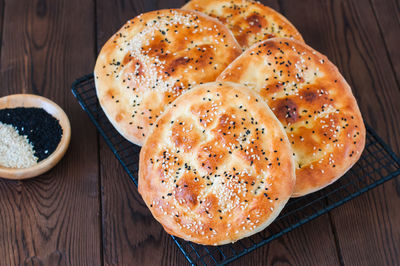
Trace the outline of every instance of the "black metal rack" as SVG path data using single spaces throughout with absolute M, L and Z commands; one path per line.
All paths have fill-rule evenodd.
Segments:
M 335 183 L 320 191 L 303 197 L 291 199 L 287 204 L 281 214 L 271 225 L 261 232 L 250 237 L 240 240 L 235 243 L 221 246 L 202 246 L 171 236 L 191 265 L 223 265 L 233 261 L 242 256 L 296 228 L 360 195 L 365 192 L 393 178 L 400 175 L 400 160 L 372 129 L 367 125 L 367 134 L 365 150 L 357 164 Z M 82 107 L 87 113 L 105 140 L 132 180 L 137 186 L 139 154 L 140 148 L 126 140 L 113 128 L 99 105 L 94 84 L 93 75 L 90 74 L 75 81 L 72 86 L 72 91 Z

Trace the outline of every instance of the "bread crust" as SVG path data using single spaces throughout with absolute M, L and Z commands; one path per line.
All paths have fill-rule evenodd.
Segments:
M 142 145 L 146 136 L 150 133 L 151 129 L 157 118 L 172 101 L 191 87 L 202 82 L 213 81 L 227 65 L 241 53 L 241 49 L 229 29 L 217 20 L 198 12 L 178 9 L 166 9 L 142 14 L 129 21 L 105 43 L 98 57 L 94 71 L 97 94 L 101 105 L 108 118 L 115 128 L 128 140 L 138 145 Z
M 349 86 L 334 64 L 329 61 L 326 57 L 303 43 L 285 38 L 277 38 L 261 42 L 252 46 L 226 68 L 216 80 L 221 81 L 229 81 L 243 84 L 260 94 L 283 125 L 287 133 L 295 155 L 296 167 L 296 185 L 293 197 L 301 196 L 318 190 L 330 184 L 339 178 L 354 165 L 361 155 L 365 145 L 365 127 L 356 101 Z
M 292 194 L 295 182 L 294 164 L 291 148 L 282 126 L 263 100 L 254 92 L 241 85 L 228 82 L 220 83 L 213 82 L 197 86 L 178 98 L 161 116 L 157 121 L 153 131 L 146 140 L 140 154 L 139 181 L 139 191 L 153 215 L 163 226 L 168 233 L 190 241 L 206 245 L 223 245 L 251 235 L 265 228 L 274 220 Z
M 184 5 L 181 9 L 199 11 L 218 19 L 226 25 L 231 30 L 241 46 L 246 49 L 255 43 L 266 39 L 278 37 L 286 37 L 295 39 L 299 41 L 303 42 L 303 38 L 296 28 L 282 15 L 273 9 L 266 6 L 257 1 L 243 0 L 192 0 Z

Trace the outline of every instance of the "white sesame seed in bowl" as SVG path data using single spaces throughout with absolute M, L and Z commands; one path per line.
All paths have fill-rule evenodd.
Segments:
M 18 108 L 41 108 L 56 119 L 57 119 L 62 130 L 62 136 L 55 150 L 44 159 L 38 162 L 32 150 L 32 144 L 26 138 L 25 134 L 20 134 L 13 126 L 6 123 L 0 123 L 0 177 L 8 179 L 20 180 L 35 177 L 48 171 L 58 163 L 64 155 L 69 145 L 71 134 L 71 129 L 69 120 L 62 108 L 52 101 L 44 97 L 30 94 L 15 94 L 0 98 L 0 110 Z M 9 151 L 12 147 L 12 152 Z
M 26 136 L 20 135 L 16 129 L 12 125 L 4 124 L 0 121 L 0 165 L 9 168 L 26 168 L 34 166 L 37 162 L 38 158 L 34 156 L 33 145 L 28 141 Z

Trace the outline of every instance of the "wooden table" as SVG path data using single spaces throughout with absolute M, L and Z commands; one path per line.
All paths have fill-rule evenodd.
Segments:
M 140 13 L 156 9 L 182 6 L 183 0 L 156 1 L 152 0 L 0 0 L 0 62 L 0 96 L 16 93 L 34 93 L 48 97 L 62 106 L 70 118 L 72 126 L 72 141 L 66 156 L 54 169 L 38 178 L 21 182 L 0 180 L 0 265 L 100 265 L 104 264 L 135 265 L 161 264 L 166 265 L 183 265 L 187 262 L 171 239 L 151 216 L 133 184 L 72 95 L 70 89 L 73 80 L 93 70 L 97 52 L 108 38 L 127 20 Z M 264 2 L 287 16 L 300 31 L 307 43 L 328 56 L 336 64 L 352 87 L 365 119 L 393 149 L 398 155 L 400 150 L 400 48 L 400 13 L 398 0 L 273 0 Z M 235 265 L 276 264 L 323 265 L 400 265 L 400 179 L 395 179 L 308 223 L 237 261 Z

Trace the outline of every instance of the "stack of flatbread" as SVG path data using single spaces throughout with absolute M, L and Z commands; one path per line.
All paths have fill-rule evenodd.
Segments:
M 139 191 L 153 215 L 169 233 L 187 240 L 206 245 L 222 245 L 252 235 L 268 226 L 278 215 L 290 197 L 298 197 L 317 191 L 337 180 L 359 159 L 365 143 L 365 129 L 359 109 L 350 87 L 337 69 L 326 57 L 305 44 L 299 32 L 284 16 L 258 2 L 243 0 L 192 0 L 181 9 L 166 9 L 142 14 L 129 21 L 106 42 L 98 57 L 94 71 L 97 93 L 101 106 L 112 124 L 129 141 L 141 146 L 139 174 Z

